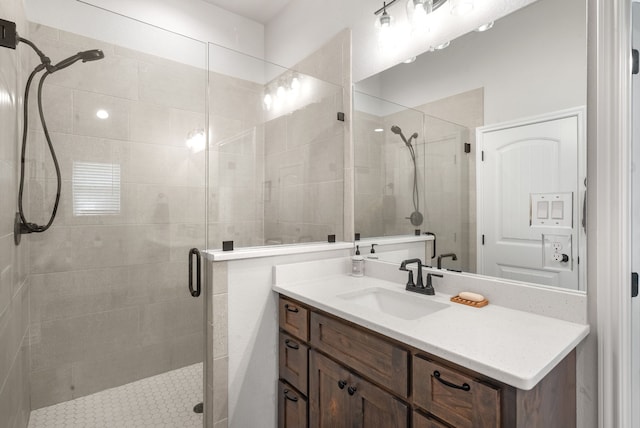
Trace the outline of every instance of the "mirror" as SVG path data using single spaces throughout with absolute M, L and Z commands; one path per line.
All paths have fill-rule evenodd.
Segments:
M 355 232 L 366 238 L 431 232 L 437 234 L 437 253 L 444 268 L 569 289 L 585 291 L 586 249 L 582 210 L 585 194 L 586 160 L 585 111 L 587 88 L 586 2 L 582 0 L 540 0 L 497 21 L 489 31 L 470 33 L 451 42 L 447 49 L 425 52 L 410 63 L 403 63 L 354 84 Z

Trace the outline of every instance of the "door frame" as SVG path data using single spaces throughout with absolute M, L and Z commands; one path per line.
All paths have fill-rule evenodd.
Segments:
M 579 290 L 583 291 L 587 290 L 587 278 L 586 274 L 587 258 L 586 233 L 582 226 L 583 218 L 583 206 L 585 206 L 586 189 L 581 183 L 586 179 L 587 169 L 587 155 L 586 106 L 579 106 L 556 111 L 480 127 L 476 128 L 476 192 L 477 198 L 476 219 L 477 223 L 476 232 L 476 247 L 477 267 L 482 266 L 484 254 L 482 240 L 483 230 L 482 226 L 485 220 L 484 211 L 484 183 L 481 178 L 484 167 L 483 157 L 484 147 L 484 136 L 488 133 L 557 120 L 573 117 L 577 118 L 577 133 L 578 179 L 577 200 L 579 205 L 575 207 L 578 215 L 577 233 L 578 239 L 578 255 L 580 259 L 578 266 L 578 282 Z

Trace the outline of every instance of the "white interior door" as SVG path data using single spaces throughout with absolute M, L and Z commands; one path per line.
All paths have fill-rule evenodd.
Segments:
M 584 173 L 580 157 L 584 136 L 583 124 L 584 108 L 579 108 L 516 122 L 479 128 L 477 132 L 478 232 L 478 273 L 505 278 L 578 290 L 582 210 L 584 194 Z

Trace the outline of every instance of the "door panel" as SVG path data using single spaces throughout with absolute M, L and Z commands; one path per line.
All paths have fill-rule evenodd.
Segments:
M 501 127 L 482 128 L 478 130 L 478 200 L 478 273 L 510 279 L 578 289 L 578 269 L 580 213 L 579 202 L 584 186 L 579 186 L 579 145 L 581 121 L 578 114 L 562 113 L 555 117 L 526 121 Z M 558 213 L 550 207 L 562 207 Z

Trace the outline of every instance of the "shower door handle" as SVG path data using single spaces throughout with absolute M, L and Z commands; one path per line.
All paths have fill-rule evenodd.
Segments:
M 189 275 L 188 284 L 190 293 L 192 297 L 196 297 L 200 296 L 201 292 L 201 256 L 199 250 L 196 248 L 192 248 L 189 252 Z M 193 258 L 194 254 L 196 257 L 196 287 L 194 291 L 193 284 Z

